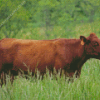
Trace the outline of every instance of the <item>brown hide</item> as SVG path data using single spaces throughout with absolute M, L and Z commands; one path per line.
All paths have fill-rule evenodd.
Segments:
M 5 72 L 6 74 L 8 70 L 12 71 L 15 76 L 17 71 L 18 72 L 20 69 L 26 72 L 27 72 L 28 69 L 34 73 L 36 68 L 40 71 L 41 74 L 44 74 L 46 71 L 46 66 L 52 72 L 54 67 L 58 72 L 59 69 L 64 70 L 65 75 L 72 77 L 74 73 L 76 73 L 75 76 L 78 77 L 80 76 L 82 66 L 87 60 L 91 58 L 95 58 L 100 59 L 100 39 L 93 33 L 91 33 L 89 37 L 80 36 L 80 39 L 62 39 L 44 40 L 29 40 L 13 39 L 9 39 L 7 38 L 0 40 L 0 73 Z

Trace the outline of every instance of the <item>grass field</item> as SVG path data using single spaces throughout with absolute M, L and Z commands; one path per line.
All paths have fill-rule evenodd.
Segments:
M 7 84 L 2 86 L 2 89 L 0 86 L 0 100 L 100 100 L 100 61 L 95 59 L 91 59 L 86 62 L 82 68 L 82 70 L 80 78 L 76 80 L 75 79 L 73 83 L 68 83 L 67 80 L 66 81 L 63 75 L 60 79 L 59 75 L 57 76 L 57 80 L 53 77 L 55 76 L 50 77 L 48 76 L 46 77 L 42 80 L 30 77 L 30 79 L 26 79 L 19 76 L 17 78 L 14 82 L 12 86 L 9 81 L 9 76 L 7 79 Z M 96 21 L 92 23 L 79 24 L 71 26 L 65 27 L 67 28 L 63 28 L 60 26 L 56 26 L 52 28 L 50 28 L 47 32 L 45 28 L 32 28 L 24 29 L 17 34 L 14 38 L 29 39 L 45 39 L 64 38 L 79 38 L 80 35 L 90 36 L 88 35 L 92 32 L 98 33 L 97 34 L 97 36 L 100 37 L 100 29 L 99 25 L 100 21 Z M 10 33 L 10 37 L 12 38 L 13 37 L 13 33 Z M 3 38 L 5 37 L 2 33 L 1 36 Z
M 100 61 L 92 59 L 92 60 L 87 61 L 82 68 L 82 72 L 80 78 L 73 81 L 75 82 L 71 83 L 68 83 L 67 80 L 66 81 L 63 75 L 60 79 L 59 74 L 57 77 L 57 81 L 53 76 L 51 77 L 50 78 L 47 72 L 47 77 L 45 76 L 46 77 L 42 80 L 37 78 L 38 79 L 35 79 L 31 77 L 28 80 L 19 76 L 18 76 L 16 80 L 15 79 L 13 85 L 11 85 L 9 81 L 9 76 L 7 80 L 8 80 L 6 85 L 3 85 L 2 89 L 0 86 L 0 100 L 100 100 L 100 69 L 99 64 L 100 66 Z

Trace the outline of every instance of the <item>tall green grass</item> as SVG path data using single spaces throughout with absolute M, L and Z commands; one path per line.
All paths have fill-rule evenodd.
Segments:
M 82 68 L 82 70 L 81 75 L 79 79 L 75 79 L 73 83 L 68 83 L 67 79 L 66 81 L 63 75 L 60 79 L 59 75 L 57 76 L 57 80 L 53 77 L 55 76 L 49 77 L 47 74 L 43 80 L 36 78 L 29 77 L 29 79 L 26 79 L 22 77 L 18 76 L 17 79 L 14 80 L 13 85 L 11 85 L 9 76 L 7 76 L 7 84 L 2 86 L 2 89 L 0 86 L 0 100 L 99 100 L 100 98 L 100 61 L 92 59 L 87 61 Z M 62 26 L 58 26 L 50 27 L 47 31 L 45 27 L 33 28 L 32 27 L 24 29 L 17 33 L 15 37 L 13 35 L 14 32 L 10 33 L 6 32 L 11 35 L 9 36 L 12 38 L 31 39 L 35 39 L 40 40 L 45 39 L 64 38 L 79 38 L 80 35 L 90 36 L 88 35 L 92 32 L 98 33 L 97 34 L 97 36 L 100 36 L 100 30 L 99 25 L 100 21 L 96 21 L 92 23 L 77 24 L 73 23 L 72 24 L 63 28 Z M 5 37 L 4 34 L 1 34 L 0 38 L 4 38 Z M 2 33 L 2 31 L 0 31 L 0 33 Z
M 92 59 L 85 63 L 82 69 L 81 75 L 79 79 L 75 79 L 73 83 L 67 81 L 63 75 L 60 79 L 59 74 L 57 77 L 57 81 L 52 75 L 50 78 L 47 71 L 47 76 L 45 76 L 43 80 L 30 77 L 29 79 L 26 79 L 22 77 L 18 76 L 16 80 L 15 78 L 13 85 L 11 85 L 9 81 L 9 77 L 6 79 L 8 79 L 7 84 L 2 86 L 2 89 L 0 86 L 0 100 L 99 100 L 100 98 L 100 66 L 100 61 Z

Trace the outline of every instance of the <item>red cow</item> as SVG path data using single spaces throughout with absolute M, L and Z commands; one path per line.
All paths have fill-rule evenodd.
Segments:
M 7 38 L 0 40 L 0 68 L 1 80 L 2 78 L 2 73 L 6 73 L 10 70 L 13 75 L 17 75 L 18 73 L 18 71 L 23 70 L 21 71 L 27 72 L 28 69 L 32 71 L 32 73 L 34 73 L 36 68 L 40 71 L 41 74 L 44 74 L 46 71 L 46 66 L 52 72 L 54 67 L 58 72 L 59 69 L 64 70 L 65 75 L 71 76 L 71 78 L 74 74 L 75 72 L 75 76 L 78 77 L 80 76 L 82 66 L 88 59 L 93 58 L 100 59 L 100 39 L 93 33 L 91 33 L 89 37 L 80 36 L 80 39 L 62 39 L 44 40 L 27 40 L 15 39 L 11 39 Z

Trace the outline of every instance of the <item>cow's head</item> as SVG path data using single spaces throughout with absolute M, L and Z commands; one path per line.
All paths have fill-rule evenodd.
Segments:
M 80 37 L 81 41 L 81 45 L 84 45 L 86 54 L 90 57 L 93 58 L 95 58 L 100 59 L 100 40 L 96 35 L 95 33 L 91 33 L 89 37 L 85 38 L 87 37 L 81 36 Z

